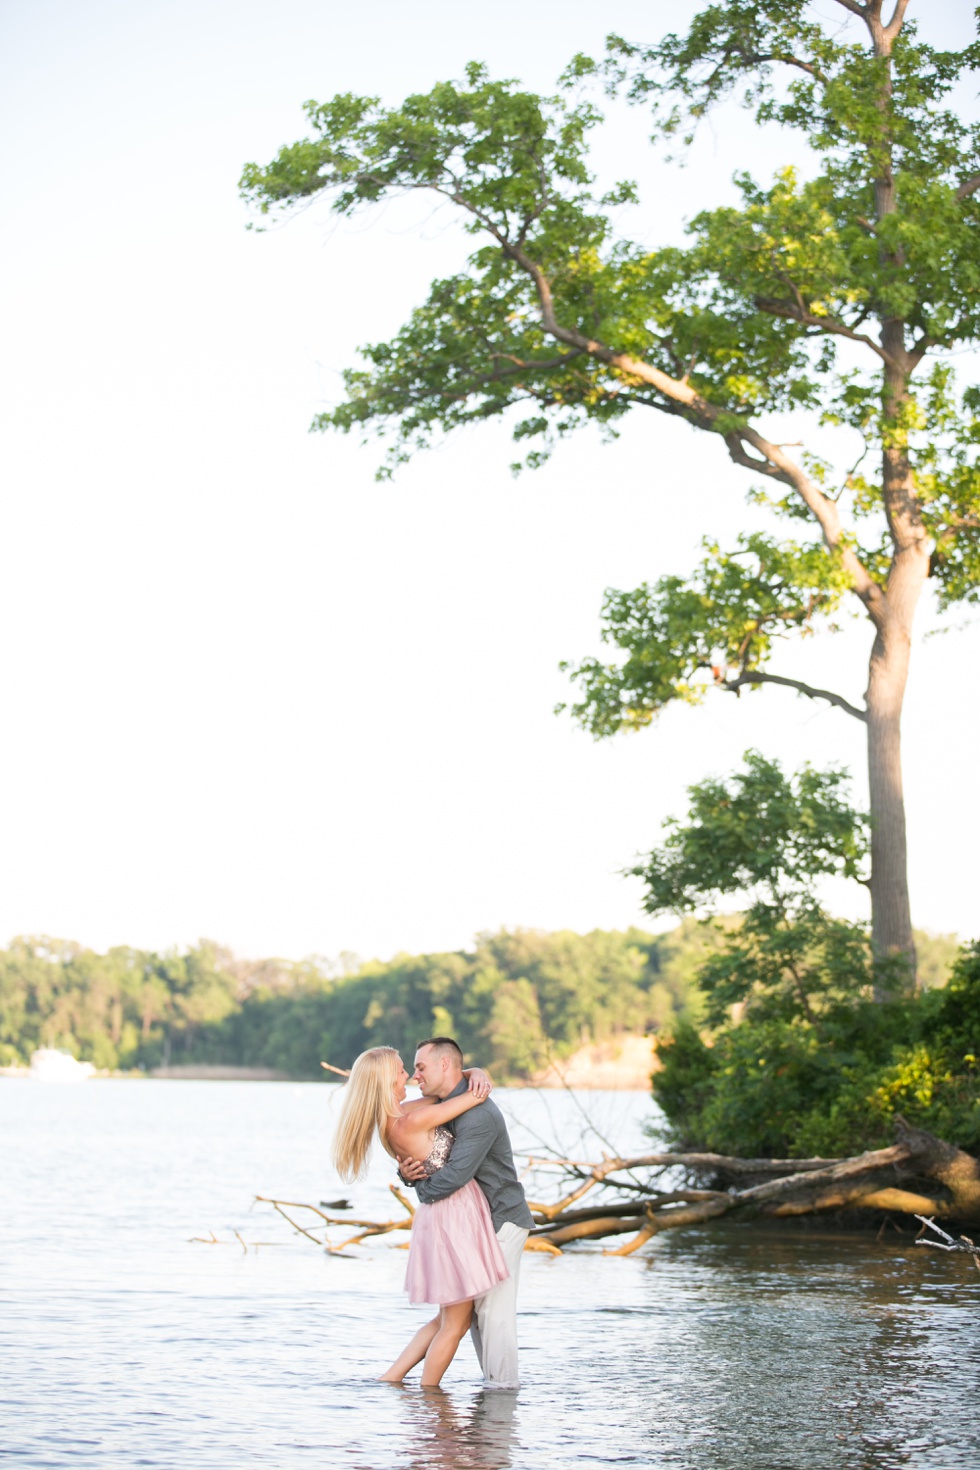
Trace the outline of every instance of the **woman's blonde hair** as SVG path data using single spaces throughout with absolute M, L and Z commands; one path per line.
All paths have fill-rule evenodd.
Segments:
M 386 1138 L 386 1126 L 389 1119 L 399 1114 L 394 1095 L 395 1081 L 401 1065 L 399 1053 L 392 1047 L 377 1047 L 362 1053 L 354 1062 L 344 1093 L 340 1116 L 333 1144 L 333 1160 L 338 1173 L 345 1181 L 350 1182 L 363 1176 L 375 1131 L 388 1154 L 395 1156 Z

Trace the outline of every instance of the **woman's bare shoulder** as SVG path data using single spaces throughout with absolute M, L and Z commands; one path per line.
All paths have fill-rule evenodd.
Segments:
M 420 1127 L 417 1119 L 413 1119 L 411 1111 L 407 1110 L 390 1118 L 388 1122 L 387 1129 L 389 1136 L 404 1136 L 425 1133 L 429 1130 Z

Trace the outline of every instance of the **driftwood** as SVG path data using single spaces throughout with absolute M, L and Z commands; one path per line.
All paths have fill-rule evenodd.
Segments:
M 635 1231 L 636 1238 L 612 1253 L 627 1254 L 662 1230 L 690 1226 L 726 1216 L 737 1218 L 778 1218 L 849 1210 L 937 1217 L 965 1222 L 980 1221 L 980 1161 L 944 1141 L 899 1119 L 895 1145 L 847 1159 L 765 1160 L 706 1154 L 652 1154 L 606 1159 L 596 1165 L 574 1160 L 535 1160 L 536 1165 L 557 1167 L 570 1187 L 553 1203 L 534 1202 L 531 1206 L 538 1222 L 533 1235 L 560 1247 L 577 1240 Z M 658 1193 L 651 1182 L 646 1198 L 636 1195 L 636 1171 L 643 1170 L 658 1177 L 667 1169 L 680 1170 L 687 1178 L 716 1187 Z M 570 1207 L 592 1189 L 614 1190 L 623 1183 L 616 1176 L 630 1173 L 631 1199 L 617 1199 L 594 1209 L 573 1211 Z
M 980 1160 L 896 1116 L 897 1143 L 853 1157 L 796 1159 L 744 1158 L 713 1153 L 653 1153 L 624 1158 L 607 1155 L 599 1162 L 528 1156 L 528 1169 L 558 1171 L 559 1198 L 551 1202 L 528 1201 L 536 1222 L 527 1248 L 559 1251 L 568 1243 L 633 1232 L 637 1238 L 609 1254 L 628 1254 L 661 1230 L 691 1226 L 726 1216 L 738 1218 L 779 1218 L 844 1211 L 925 1217 L 980 1224 Z M 394 1222 L 360 1222 L 363 1233 L 344 1243 L 349 1245 L 373 1235 L 411 1227 L 412 1204 L 392 1185 L 391 1189 L 410 1216 Z M 592 1208 L 572 1209 L 579 1199 L 596 1189 L 619 1195 Z M 681 1187 L 659 1191 L 657 1181 L 668 1169 L 683 1176 Z M 323 1069 L 346 1078 L 349 1070 L 321 1061 Z M 290 1220 L 300 1233 L 316 1236 Z M 317 1210 L 326 1223 L 338 1223 Z M 269 1201 L 280 1211 L 283 1202 Z
M 397 1230 L 410 1230 L 416 1207 L 396 1185 L 390 1183 L 389 1190 L 406 1211 L 405 1216 L 382 1222 L 328 1214 L 323 1209 L 308 1203 L 278 1200 L 272 1197 L 255 1196 L 255 1202 L 271 1204 L 296 1232 L 331 1252 L 340 1252 L 371 1237 L 390 1233 Z M 341 1242 L 335 1242 L 330 1238 L 329 1227 L 339 1225 L 357 1227 L 357 1233 Z M 308 1210 L 323 1223 L 304 1225 L 293 1219 L 287 1210 Z M 338 1201 L 338 1205 L 345 1206 L 347 1201 Z
M 961 1235 L 956 1239 L 936 1225 L 934 1220 L 918 1216 L 922 1223 L 922 1229 L 914 1244 L 939 1249 L 945 1252 L 960 1252 L 971 1256 L 975 1266 L 980 1272 L 980 1249 L 969 1236 Z M 940 1236 L 941 1240 L 931 1239 L 925 1236 L 926 1229 L 930 1229 Z
M 943 1237 L 945 1243 L 921 1238 L 917 1243 L 971 1254 L 980 1269 L 980 1249 L 964 1234 L 957 1241 L 934 1223 L 936 1218 L 963 1224 L 980 1223 L 980 1160 L 898 1118 L 896 1144 L 845 1159 L 749 1159 L 706 1153 L 657 1153 L 592 1161 L 531 1157 L 527 1160 L 539 1185 L 549 1171 L 556 1172 L 554 1201 L 528 1200 L 536 1222 L 526 1248 L 559 1255 L 567 1245 L 623 1235 L 632 1237 L 607 1255 L 630 1255 L 661 1231 L 698 1225 L 724 1217 L 745 1220 L 853 1211 L 873 1216 L 916 1216 Z M 393 1184 L 389 1187 L 405 1213 L 393 1220 L 379 1221 L 342 1217 L 317 1206 L 256 1196 L 258 1202 L 270 1204 L 299 1234 L 331 1252 L 340 1252 L 373 1237 L 411 1229 L 414 1204 Z M 339 1225 L 356 1231 L 337 1241 L 331 1232 Z M 595 1203 L 578 1206 L 586 1194 L 599 1195 Z M 301 1222 L 292 1216 L 296 1211 L 310 1211 Z M 348 1202 L 335 1201 L 334 1210 Z M 663 1181 L 668 1170 L 675 1178 Z

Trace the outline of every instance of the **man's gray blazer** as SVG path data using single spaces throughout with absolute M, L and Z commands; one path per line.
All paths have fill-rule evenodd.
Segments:
M 524 1191 L 517 1177 L 506 1123 L 499 1109 L 490 1098 L 445 1125 L 454 1132 L 455 1141 L 447 1164 L 430 1178 L 418 1181 L 415 1186 L 420 1201 L 427 1203 L 446 1198 L 474 1178 L 487 1198 L 495 1232 L 507 1221 L 525 1229 L 533 1228 L 534 1221 L 526 1202 Z M 448 1096 L 457 1096 L 467 1089 L 468 1083 L 464 1078 Z

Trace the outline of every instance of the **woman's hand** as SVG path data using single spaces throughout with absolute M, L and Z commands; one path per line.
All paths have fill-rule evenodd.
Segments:
M 475 1067 L 468 1069 L 468 1091 L 481 1098 L 486 1098 L 494 1088 L 493 1080 L 489 1073 L 481 1068 Z

